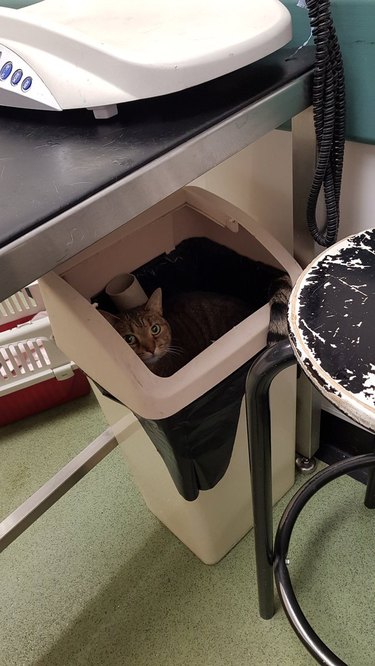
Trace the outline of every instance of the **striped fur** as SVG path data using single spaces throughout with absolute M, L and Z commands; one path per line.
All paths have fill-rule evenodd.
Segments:
M 161 376 L 169 376 L 182 367 L 213 342 L 249 315 L 251 311 L 247 305 L 237 299 L 219 294 L 200 292 L 182 293 L 171 302 L 163 318 L 162 293 L 160 288 L 154 291 L 146 304 L 116 316 L 102 311 L 103 316 L 108 320 L 149 368 L 154 373 Z M 286 274 L 274 280 L 271 287 L 269 328 L 266 345 L 270 346 L 287 337 L 287 310 L 291 287 L 290 278 Z
M 270 317 L 269 328 L 267 338 L 267 345 L 271 346 L 283 339 L 287 338 L 288 334 L 287 316 L 288 314 L 288 304 L 292 286 L 289 276 L 285 274 L 273 282 L 272 287 L 272 293 L 269 301 L 270 305 Z
M 163 313 L 161 288 L 155 290 L 146 304 L 116 316 L 100 311 L 103 315 L 154 373 L 160 376 L 169 376 L 181 368 L 211 344 L 250 314 L 250 308 L 238 299 L 216 293 L 202 292 L 181 293 L 166 305 L 165 319 Z M 151 332 L 156 325 L 156 333 Z

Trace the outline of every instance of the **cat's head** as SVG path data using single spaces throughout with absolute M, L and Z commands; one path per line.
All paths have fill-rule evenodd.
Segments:
M 145 363 L 151 365 L 156 362 L 168 352 L 171 342 L 171 331 L 168 322 L 163 318 L 162 299 L 162 292 L 159 287 L 152 294 L 145 304 L 122 313 L 117 316 L 101 311 L 101 314 L 113 325 L 115 329 Z

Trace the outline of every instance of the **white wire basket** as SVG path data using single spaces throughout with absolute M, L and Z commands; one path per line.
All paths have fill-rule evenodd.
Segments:
M 0 303 L 0 424 L 3 425 L 23 417 L 89 392 L 90 388 L 86 378 L 73 362 L 69 360 L 57 346 L 53 338 L 49 319 L 44 310 L 44 305 L 37 281 Z M 49 380 L 54 380 L 37 392 L 27 393 L 22 391 Z M 9 401 L 10 394 L 21 391 L 15 401 Z M 57 386 L 56 379 L 59 383 L 68 380 L 72 381 L 62 386 Z
M 15 294 L 6 299 L 0 303 L 0 329 L 5 327 L 9 329 L 9 325 L 22 319 L 31 318 L 38 313 L 44 310 L 44 305 L 37 280 L 27 287 L 23 288 Z

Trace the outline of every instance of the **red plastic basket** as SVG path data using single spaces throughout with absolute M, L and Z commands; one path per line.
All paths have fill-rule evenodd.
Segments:
M 82 396 L 87 395 L 90 391 L 90 386 L 85 375 L 80 369 L 75 369 L 72 377 L 64 380 L 59 380 L 52 378 L 29 387 L 17 390 L 4 396 L 0 397 L 0 426 L 5 426 L 53 407 L 61 405 Z
M 54 343 L 48 317 L 44 317 L 38 322 L 30 322 L 31 318 L 44 309 L 44 305 L 40 295 L 38 285 L 34 283 L 31 290 L 23 290 L 0 304 L 0 425 L 1 427 L 88 394 L 91 388 L 85 374 L 66 358 Z

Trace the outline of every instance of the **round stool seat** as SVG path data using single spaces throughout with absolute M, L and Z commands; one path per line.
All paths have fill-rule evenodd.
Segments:
M 305 373 L 324 396 L 340 410 L 371 431 L 375 431 L 375 228 L 352 236 L 336 244 L 318 256 L 301 275 L 291 294 L 289 309 L 289 321 L 290 341 L 298 361 Z M 344 662 L 326 646 L 308 623 L 295 597 L 286 562 L 290 538 L 296 521 L 305 504 L 326 484 L 341 475 L 363 467 L 371 468 L 365 502 L 369 508 L 375 508 L 375 454 L 368 454 L 337 462 L 318 473 L 295 495 L 284 512 L 277 531 L 274 550 L 274 573 L 279 594 L 285 613 L 298 636 L 319 664 L 334 666 L 346 666 Z
M 290 301 L 289 318 L 290 340 L 298 361 L 307 375 L 322 394 L 340 410 L 356 422 L 375 432 L 375 228 L 349 237 L 323 252 L 302 273 L 293 290 Z
M 291 345 L 286 339 L 264 350 L 254 361 L 248 373 L 246 384 L 246 404 L 249 429 L 248 441 L 253 504 L 254 534 L 260 616 L 269 620 L 274 614 L 273 591 L 273 570 L 281 602 L 289 622 L 302 642 L 318 662 L 327 666 L 345 666 L 344 662 L 326 646 L 307 621 L 296 599 L 288 571 L 287 560 L 289 541 L 296 521 L 305 504 L 325 485 L 341 475 L 363 467 L 370 470 L 365 499 L 365 506 L 375 510 L 375 453 L 342 460 L 317 473 L 294 497 L 288 505 L 281 519 L 273 546 L 270 405 L 269 390 L 273 378 L 285 368 L 298 361 L 304 372 L 321 393 L 339 409 L 358 423 L 375 433 L 375 228 L 349 237 L 323 252 L 302 273 L 291 294 L 288 320 Z

